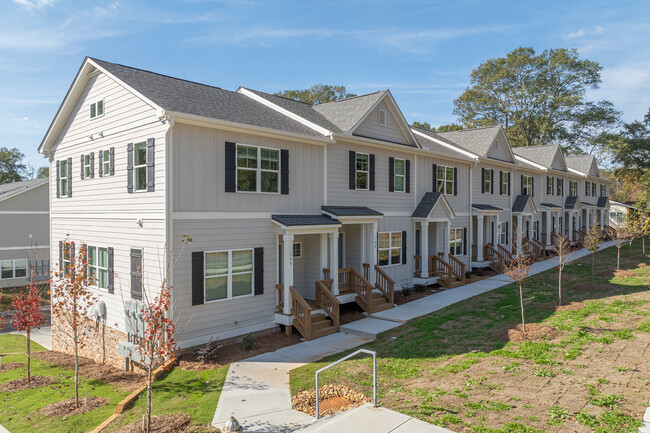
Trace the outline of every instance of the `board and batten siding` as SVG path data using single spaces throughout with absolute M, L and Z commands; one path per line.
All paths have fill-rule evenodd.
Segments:
M 481 162 L 481 164 L 476 165 L 471 169 L 473 170 L 472 177 L 472 198 L 473 204 L 485 204 L 495 206 L 505 211 L 510 211 L 510 195 L 499 194 L 499 171 L 507 172 L 509 170 L 502 166 L 485 162 Z M 494 169 L 494 193 L 487 191 L 482 193 L 482 167 L 486 170 Z M 520 186 L 517 180 L 517 173 L 511 173 L 510 192 L 514 199 L 520 192 Z M 534 187 L 538 188 L 537 179 Z
M 508 162 L 513 162 L 513 158 L 507 148 L 508 144 L 504 140 L 500 133 L 492 143 L 489 148 L 486 154 L 487 157 L 501 161 Z
M 183 348 L 205 343 L 211 339 L 218 340 L 241 335 L 251 332 L 275 327 L 274 316 L 276 303 L 277 261 L 278 243 L 275 224 L 269 219 L 249 219 L 215 220 L 174 220 L 174 233 L 192 236 L 192 241 L 178 261 L 174 269 L 173 278 L 174 317 L 176 321 L 176 328 L 181 331 L 178 336 L 178 344 Z M 191 260 L 193 251 L 214 251 L 244 249 L 253 249 L 259 247 L 264 247 L 264 294 L 211 302 L 192 306 L 192 265 Z
M 516 191 L 516 195 L 522 194 L 522 185 L 521 176 L 533 176 L 534 195 L 532 196 L 533 202 L 539 212 L 541 209 L 541 203 L 545 197 L 544 194 L 546 191 L 546 173 L 540 173 L 540 172 L 519 167 L 513 175 L 513 191 Z M 557 200 L 553 199 L 552 203 L 556 204 Z
M 323 203 L 324 151 L 322 146 L 250 134 L 239 133 L 212 128 L 190 125 L 177 122 L 173 130 L 174 212 L 249 212 L 298 213 L 320 213 L 320 207 Z M 289 153 L 289 195 L 266 193 L 225 193 L 225 142 L 229 142 L 280 149 L 287 149 Z
M 449 195 L 445 194 L 445 197 L 455 213 L 466 213 L 470 212 L 470 185 L 469 176 L 471 165 L 458 161 L 445 160 L 441 158 L 429 157 L 418 155 L 417 182 L 417 203 L 421 200 L 425 193 L 435 191 L 433 183 L 433 164 L 449 167 L 457 168 L 457 195 Z
M 366 146 L 340 140 L 336 144 L 328 145 L 327 152 L 327 185 L 328 191 L 327 204 L 331 206 L 366 206 L 380 212 L 398 212 L 408 216 L 413 212 L 414 204 L 415 157 L 413 153 L 402 152 L 394 148 L 385 148 Z M 375 191 L 349 189 L 349 151 L 351 151 L 375 155 Z M 410 160 L 410 192 L 389 192 L 389 157 Z
M 395 143 L 408 144 L 408 141 L 399 126 L 391 111 L 388 107 L 384 100 L 375 107 L 355 130 L 354 135 L 377 139 Z M 379 125 L 379 110 L 383 110 L 386 114 L 386 126 Z

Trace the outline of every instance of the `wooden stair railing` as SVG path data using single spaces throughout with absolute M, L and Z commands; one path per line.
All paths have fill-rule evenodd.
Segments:
M 309 305 L 296 290 L 292 285 L 289 288 L 291 294 L 292 304 L 291 310 L 293 317 L 293 325 L 300 333 L 307 340 L 311 339 L 311 333 L 312 329 L 311 325 L 312 313 L 312 309 Z
M 414 258 L 415 268 L 414 273 L 414 277 L 419 277 L 426 278 L 429 276 L 427 275 L 422 275 L 422 265 L 421 267 L 422 261 L 422 257 L 418 255 L 417 254 Z
M 373 302 L 372 301 L 372 296 L 373 286 L 354 268 L 347 268 L 339 269 L 339 293 L 350 292 L 354 292 L 357 296 L 355 300 L 365 312 L 372 313 Z
M 324 268 L 322 269 L 323 275 L 323 280 L 329 280 L 330 278 L 330 270 L 328 268 Z
M 450 253 L 448 253 L 448 257 L 449 261 L 448 262 L 451 266 L 452 274 L 456 279 L 462 282 L 462 285 L 465 285 L 465 264 Z
M 362 264 L 363 270 L 363 277 L 367 280 L 369 280 L 370 264 L 366 263 L 364 263 Z
M 540 258 L 544 256 L 545 254 L 545 245 L 541 242 L 533 238 L 532 238 L 528 240 L 536 250 L 537 257 Z
M 442 285 L 446 287 L 451 287 L 453 279 L 451 266 L 440 257 L 437 255 L 429 255 L 429 264 L 430 268 L 434 275 L 438 277 L 441 281 Z
M 387 300 L 392 307 L 394 304 L 394 281 L 386 274 L 384 270 L 377 265 L 375 265 L 376 277 L 376 281 L 375 286 L 382 294 Z
M 326 315 L 330 317 L 337 332 L 340 330 L 340 301 L 330 292 L 332 280 L 324 280 L 315 282 L 315 291 L 316 299 L 320 307 L 325 311 Z
M 496 248 L 495 248 L 489 243 L 486 247 L 486 251 L 485 258 L 491 263 L 490 267 L 498 272 L 502 270 L 502 267 L 506 265 L 506 261 L 502 253 Z
M 578 244 L 583 245 L 584 245 L 584 240 L 587 235 L 588 234 L 583 231 L 579 230 L 574 230 L 574 238 Z
M 284 308 L 284 286 L 280 284 L 276 285 L 277 298 L 276 311 L 282 313 Z
M 503 260 L 503 264 L 505 265 L 506 263 L 511 261 L 513 256 L 512 252 L 501 244 L 498 244 L 497 249 L 500 254 L 501 252 L 501 256 Z

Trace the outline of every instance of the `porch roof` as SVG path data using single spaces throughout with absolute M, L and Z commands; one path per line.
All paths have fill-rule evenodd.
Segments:
M 381 212 L 376 211 L 367 207 L 353 206 L 322 206 L 321 209 L 324 213 L 338 217 L 339 216 L 384 216 Z
M 582 208 L 581 203 L 578 197 L 576 196 L 569 196 L 566 198 L 565 205 L 565 209 L 570 210 L 579 210 Z
M 549 209 L 561 209 L 562 207 L 562 205 L 561 204 L 545 203 L 541 203 L 541 207 L 542 206 Z
M 512 209 L 512 213 L 518 214 L 533 214 L 537 212 L 537 210 L 531 197 L 527 195 L 522 194 L 517 196 L 513 204 Z M 529 209 L 527 213 L 526 209 Z
M 425 193 L 412 215 L 412 218 L 421 219 L 428 219 L 430 216 L 434 208 L 440 203 L 442 204 L 446 212 L 447 217 L 451 219 L 455 218 L 455 215 L 451 207 L 444 196 L 441 192 L 435 191 L 437 192 L 429 192 Z
M 273 221 L 283 226 L 288 227 L 311 226 L 317 226 L 332 225 L 341 226 L 340 222 L 336 221 L 325 215 L 272 215 L 271 217 Z
M 504 210 L 495 206 L 484 204 L 473 204 L 470 206 L 475 209 L 481 211 L 502 211 Z
M 609 205 L 609 201 L 608 197 L 601 197 L 598 199 L 597 206 L 599 208 L 607 208 Z
M 585 206 L 592 207 L 596 207 L 596 205 L 592 203 L 582 202 L 582 205 Z

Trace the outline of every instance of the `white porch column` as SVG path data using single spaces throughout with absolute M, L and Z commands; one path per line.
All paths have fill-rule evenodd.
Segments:
M 443 223 L 444 237 L 443 235 L 444 243 L 443 248 L 444 256 L 444 260 L 447 261 L 448 259 L 448 255 L 450 251 L 450 223 L 451 222 L 447 221 Z
M 374 286 L 376 282 L 376 274 L 375 267 L 377 263 L 378 249 L 378 222 L 372 223 L 371 240 L 372 247 L 369 256 L 369 261 L 370 266 L 369 273 L 369 282 Z
M 602 208 L 600 211 L 600 223 L 601 229 L 604 229 L 604 222 L 605 220 L 604 215 L 604 211 Z
M 361 263 L 362 265 L 367 262 L 367 253 L 366 232 L 366 225 L 361 223 L 360 228 L 360 233 L 361 255 Z
M 517 217 L 517 256 L 520 256 L 522 253 L 522 248 L 523 228 L 523 221 L 522 214 L 518 214 Z
M 420 232 L 421 236 L 420 248 L 421 258 L 421 277 L 426 279 L 429 275 L 428 264 L 428 259 L 429 233 L 428 235 L 429 222 L 424 220 L 421 224 L 421 228 Z
M 338 245 L 339 233 L 335 232 L 329 234 L 330 246 L 330 277 L 332 280 L 332 284 L 331 288 L 332 294 L 337 295 L 339 294 L 338 268 L 339 258 L 339 250 Z
M 283 234 L 283 284 L 284 288 L 283 292 L 284 302 L 283 313 L 287 315 L 291 314 L 292 301 L 290 291 L 290 287 L 293 286 L 293 279 L 294 275 L 293 270 L 293 252 L 294 234 Z
M 569 217 L 569 239 L 572 243 L 573 242 L 574 220 L 575 216 L 573 211 L 571 211 L 568 213 Z
M 549 246 L 551 245 L 551 234 L 552 228 L 551 223 L 552 225 L 551 213 L 548 209 L 546 212 L 546 245 Z
M 478 221 L 477 226 L 477 262 L 483 262 L 483 236 L 484 217 L 482 213 L 478 213 L 477 220 Z
M 328 268 L 328 249 L 327 234 L 323 232 L 320 236 L 320 267 L 319 274 L 324 269 Z
M 591 219 L 590 217 L 591 211 L 591 209 L 587 209 L 585 214 L 586 218 L 585 225 L 587 234 L 589 232 Z
M 495 218 L 495 230 L 493 234 L 495 237 L 495 239 L 493 239 L 493 247 L 496 248 L 499 243 L 500 224 L 499 215 L 497 215 L 493 218 Z

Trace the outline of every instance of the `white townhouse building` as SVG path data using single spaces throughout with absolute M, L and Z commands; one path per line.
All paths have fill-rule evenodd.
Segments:
M 179 252 L 183 235 L 193 238 L 169 275 L 173 287 L 171 317 L 176 321 L 180 348 L 284 327 L 289 332 L 294 326 L 307 340 L 338 331 L 340 303 L 355 302 L 367 313 L 393 307 L 394 290 L 415 283 L 439 283 L 447 288 L 463 284 L 466 270 L 488 266 L 534 241 L 515 235 L 518 227 L 532 227 L 540 206 L 531 192 L 542 185 L 542 172 L 534 171 L 535 185 L 519 190 L 520 167 L 500 126 L 440 134 L 409 127 L 389 90 L 314 106 L 242 87 L 235 92 L 86 57 L 38 150 L 50 159 L 51 261 L 61 266 L 72 251 L 64 251 L 62 242 L 68 234 L 75 246 L 83 244 L 88 248 L 90 273 L 97 276 L 94 289 L 104 304 L 106 313 L 88 321 L 103 320 L 110 339 L 105 351 L 108 362 L 123 366 L 134 329 L 129 323 L 136 315 L 143 291 L 154 297 L 162 283 L 161 270 L 169 260 L 164 247 Z M 55 319 L 52 332 L 58 346 L 66 350 Z

